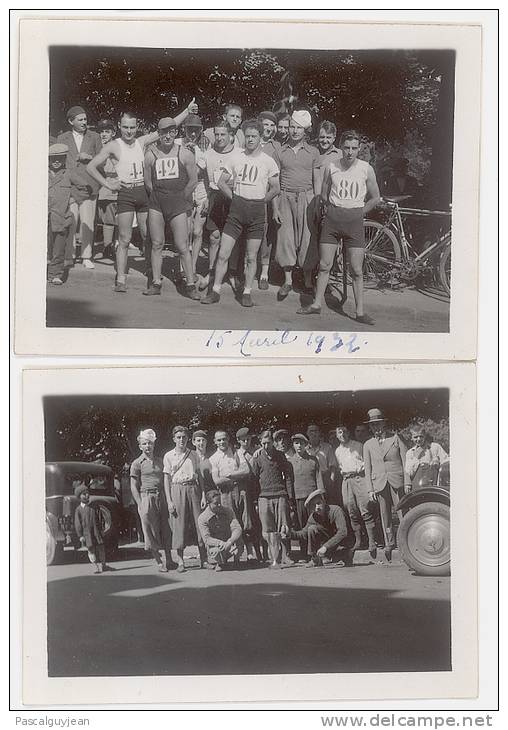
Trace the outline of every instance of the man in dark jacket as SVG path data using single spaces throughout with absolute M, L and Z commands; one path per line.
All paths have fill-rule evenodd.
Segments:
M 323 564 L 323 558 L 331 558 L 335 556 L 339 558 L 338 563 L 348 567 L 352 566 L 353 562 L 354 550 L 350 548 L 352 540 L 348 530 L 346 519 L 342 508 L 337 505 L 328 504 L 325 493 L 321 490 L 316 490 L 308 496 L 305 504 L 310 515 L 305 526 L 302 530 L 291 530 L 291 538 L 300 540 L 307 539 L 307 551 L 310 559 L 306 567 L 316 567 Z
M 100 185 L 86 172 L 86 165 L 101 150 L 102 146 L 99 134 L 88 129 L 87 114 L 81 106 L 72 106 L 67 113 L 67 119 L 71 128 L 70 130 L 59 135 L 57 141 L 68 147 L 66 168 L 70 171 L 76 171 L 73 176 L 78 183 L 75 189 L 80 192 L 71 205 L 71 210 L 75 220 L 77 231 L 79 223 L 81 248 L 81 255 L 85 268 L 95 268 L 92 260 L 95 216 L 97 197 Z

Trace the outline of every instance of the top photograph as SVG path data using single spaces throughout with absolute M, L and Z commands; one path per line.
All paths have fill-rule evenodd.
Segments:
M 109 20 L 110 44 L 100 44 L 104 21 L 44 21 L 41 47 L 48 122 L 39 182 L 26 169 L 21 145 L 18 162 L 19 189 L 40 182 L 38 198 L 18 196 L 16 291 L 18 308 L 16 339 L 19 352 L 262 358 L 309 357 L 426 357 L 474 358 L 476 306 L 476 287 L 479 105 L 471 106 L 479 90 L 479 27 L 459 26 L 381 26 L 332 24 L 334 47 L 315 47 L 316 23 L 271 24 L 272 44 L 238 45 L 242 35 L 262 36 L 261 24 L 140 22 L 137 45 L 114 42 L 125 22 Z M 29 272 L 35 288 L 19 288 L 26 274 L 19 252 L 32 243 L 24 232 L 35 228 L 41 266 Z M 23 101 L 29 108 L 42 90 L 33 80 L 38 71 L 32 67 L 25 86 L 20 72 L 20 139 L 24 133 Z M 39 49 L 29 45 L 32 20 L 20 21 L 20 65 Z M 160 46 L 147 26 L 178 29 L 179 47 Z M 85 23 L 97 45 L 70 42 Z M 194 47 L 180 45 L 194 28 Z M 42 204 L 24 216 L 28 199 Z M 466 112 L 471 122 L 466 131 L 459 123 Z M 351 47 L 352 36 L 351 27 L 363 40 Z M 459 157 L 465 142 L 469 159 Z M 18 315 L 28 306 L 29 321 Z

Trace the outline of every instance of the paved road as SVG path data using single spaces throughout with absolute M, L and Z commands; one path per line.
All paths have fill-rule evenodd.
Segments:
M 342 314 L 326 306 L 320 316 L 303 317 L 295 314 L 300 305 L 310 303 L 310 298 L 293 291 L 284 302 L 276 302 L 278 286 L 273 283 L 268 291 L 253 290 L 255 305 L 252 309 L 241 308 L 228 284 L 224 286 L 220 304 L 207 306 L 181 297 L 172 281 L 165 280 L 161 297 L 145 297 L 140 294 L 146 287 L 146 279 L 143 274 L 144 262 L 131 250 L 127 294 L 113 293 L 113 261 L 106 259 L 97 261 L 95 270 L 86 270 L 79 264 L 72 269 L 67 283 L 60 287 L 48 286 L 47 301 L 47 325 L 51 327 L 142 328 L 261 330 L 288 329 L 300 331 L 316 330 L 348 332 L 352 331 L 409 332 L 447 332 L 449 328 L 449 300 L 438 290 L 425 293 L 409 288 L 397 291 L 391 290 L 367 289 L 365 297 L 365 309 L 377 321 L 374 327 L 357 324 L 352 318 L 354 311 L 351 292 Z M 170 252 L 165 252 L 163 272 L 170 277 L 177 267 L 177 258 Z M 334 307 L 334 299 L 328 299 L 329 305 Z
M 217 573 L 198 569 L 195 560 L 186 561 L 192 566 L 185 574 L 159 574 L 139 546 L 122 547 L 114 572 L 94 575 L 84 553 L 64 555 L 68 564 L 48 567 L 48 646 L 50 676 L 96 676 L 270 673 L 447 671 L 450 667 L 450 579 L 413 576 L 395 553 L 392 564 L 370 562 L 367 552 L 357 552 L 353 568 L 341 568 L 331 565 L 308 570 L 302 564 L 274 572 L 266 567 Z

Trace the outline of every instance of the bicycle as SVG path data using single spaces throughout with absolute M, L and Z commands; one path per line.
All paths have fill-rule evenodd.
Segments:
M 365 240 L 364 281 L 367 286 L 371 280 L 379 287 L 396 287 L 414 282 L 419 287 L 425 289 L 435 283 L 441 286 L 445 293 L 450 297 L 451 287 L 451 235 L 450 224 L 451 212 L 435 210 L 399 207 L 400 198 L 386 198 L 382 201 L 390 213 L 383 222 L 371 219 L 364 220 Z M 433 241 L 419 254 L 414 248 L 412 235 L 405 230 L 403 217 L 441 218 L 446 222 L 439 225 Z M 330 289 L 340 291 L 341 304 L 345 301 L 349 277 L 345 276 L 346 268 L 344 257 L 339 249 L 330 276 Z

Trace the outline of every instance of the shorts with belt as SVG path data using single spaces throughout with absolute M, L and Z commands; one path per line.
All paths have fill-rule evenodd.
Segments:
M 183 213 L 186 213 L 191 210 L 193 206 L 192 201 L 185 197 L 181 191 L 172 191 L 164 192 L 160 190 L 158 192 L 154 189 L 150 195 L 149 204 L 149 209 L 154 210 L 162 214 L 166 222 Z
M 228 216 L 224 226 L 223 232 L 228 235 L 236 239 L 245 231 L 247 239 L 257 239 L 262 240 L 264 235 L 266 220 L 266 204 L 264 199 L 258 200 L 253 200 L 247 199 L 234 195 L 231 204 Z
M 148 211 L 148 197 L 144 184 L 140 184 L 139 186 L 127 187 L 122 187 L 118 192 L 117 209 L 117 213 L 132 212 L 140 213 Z
M 222 232 L 227 219 L 230 208 L 231 201 L 219 191 L 210 189 L 209 200 L 208 215 L 206 225 L 206 230 L 213 232 L 217 231 Z
M 363 207 L 351 208 L 344 208 L 328 204 L 327 212 L 322 224 L 321 233 L 319 241 L 320 245 L 337 245 L 342 239 L 343 245 L 347 248 L 365 248 L 364 222 L 363 213 Z

